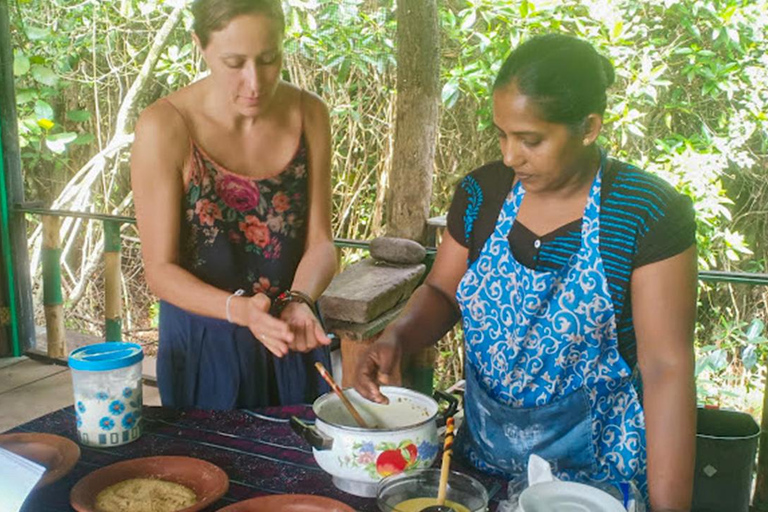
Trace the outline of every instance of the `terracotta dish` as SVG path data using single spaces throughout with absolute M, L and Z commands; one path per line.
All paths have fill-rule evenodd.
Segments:
M 193 512 L 201 510 L 212 504 L 227 492 L 229 485 L 229 479 L 225 472 L 217 466 L 200 459 L 178 456 L 158 456 L 126 460 L 97 470 L 82 478 L 73 488 L 70 494 L 70 502 L 73 508 L 79 512 L 96 512 L 95 505 L 97 495 L 108 486 L 133 478 L 155 478 L 181 484 L 195 492 L 198 500 L 194 505 L 178 512 Z
M 62 436 L 40 433 L 16 433 L 0 435 L 0 447 L 41 465 L 45 467 L 46 471 L 41 479 L 34 488 L 41 488 L 60 479 L 70 471 L 80 458 L 80 448 L 76 443 Z
M 338 501 L 328 498 L 319 496 L 298 494 L 286 494 L 284 495 L 274 495 L 258 497 L 230 505 L 220 510 L 219 512 L 272 512 L 276 511 L 285 512 L 354 512 L 354 509 Z

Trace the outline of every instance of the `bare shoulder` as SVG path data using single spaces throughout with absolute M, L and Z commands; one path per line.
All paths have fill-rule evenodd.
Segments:
M 132 159 L 136 172 L 146 168 L 149 172 L 155 173 L 164 169 L 173 172 L 183 169 L 190 151 L 190 135 L 188 127 L 178 107 L 171 103 L 172 99 L 166 98 L 161 98 L 141 112 L 135 128 L 135 138 L 132 151 Z
M 135 131 L 137 138 L 147 139 L 165 143 L 173 141 L 182 142 L 189 137 L 188 129 L 183 117 L 178 108 L 172 104 L 170 99 L 166 97 L 158 100 L 144 109 L 141 113 L 137 122 Z
M 328 123 L 329 115 L 329 110 L 326 104 L 320 96 L 310 91 L 300 90 L 305 119 L 309 123 L 315 124 L 319 123 L 323 126 Z

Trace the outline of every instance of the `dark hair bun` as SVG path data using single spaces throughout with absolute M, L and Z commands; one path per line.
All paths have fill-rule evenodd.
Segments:
M 569 35 L 553 33 L 533 37 L 512 51 L 500 68 L 494 84 L 494 89 L 514 83 L 519 91 L 537 104 L 542 119 L 552 122 L 574 125 L 581 123 L 589 114 L 596 113 L 602 115 L 607 107 L 606 89 L 614 83 L 615 75 L 612 63 L 605 57 L 599 54 L 589 42 Z
M 605 87 L 607 88 L 615 83 L 615 76 L 614 67 L 610 60 L 606 57 L 602 55 L 599 55 L 605 76 Z

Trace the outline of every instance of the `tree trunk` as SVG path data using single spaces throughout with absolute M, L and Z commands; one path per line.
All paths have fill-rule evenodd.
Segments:
M 389 182 L 387 235 L 424 242 L 431 196 L 435 149 L 438 125 L 439 87 L 439 32 L 436 0 L 398 0 L 397 12 L 397 97 L 395 125 L 395 137 L 391 176 Z

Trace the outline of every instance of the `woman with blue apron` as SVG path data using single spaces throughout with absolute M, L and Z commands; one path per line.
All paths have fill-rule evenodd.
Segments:
M 461 318 L 464 336 L 466 386 L 463 423 L 456 437 L 456 451 L 464 462 L 484 471 L 516 480 L 525 474 L 530 455 L 535 454 L 548 461 L 559 479 L 615 485 L 633 483 L 648 500 L 653 510 L 678 511 L 690 509 L 695 439 L 695 389 L 693 385 L 693 333 L 696 279 L 695 226 L 691 201 L 657 177 L 606 156 L 596 145 L 606 105 L 606 89 L 614 80 L 612 65 L 587 43 L 565 35 L 535 37 L 514 50 L 502 66 L 494 86 L 494 117 L 504 161 L 484 165 L 461 180 L 448 215 L 448 227 L 429 275 L 409 300 L 404 312 L 386 330 L 358 364 L 355 387 L 370 400 L 386 402 L 378 386 L 391 381 L 402 356 L 436 342 Z

